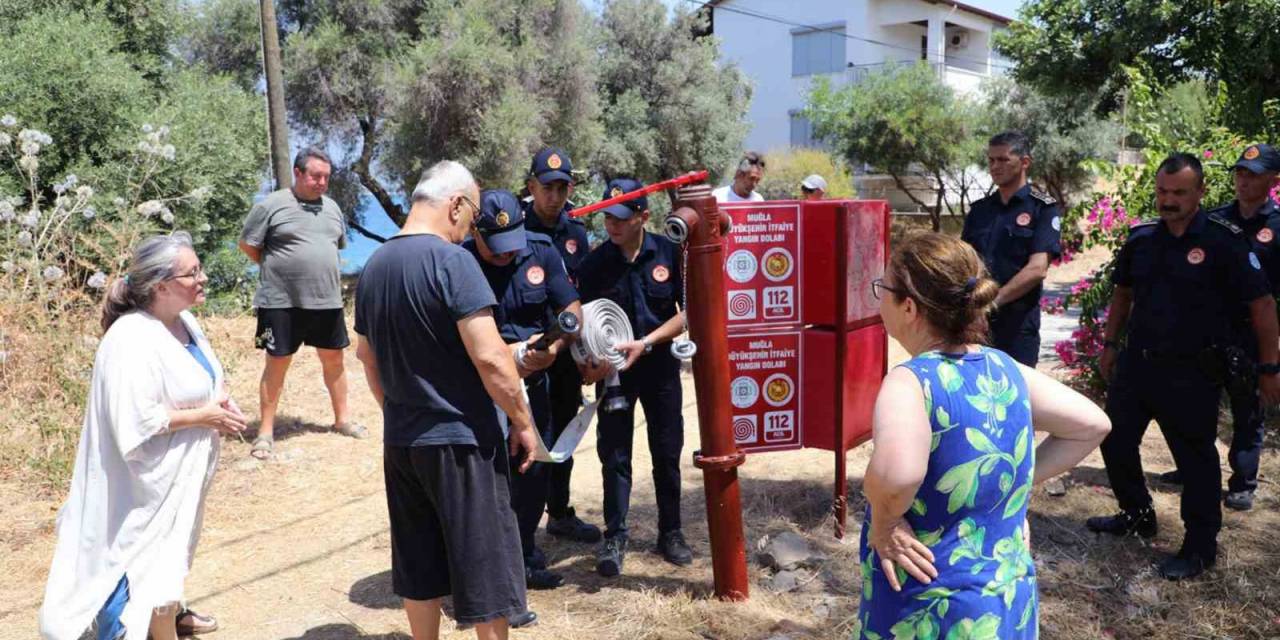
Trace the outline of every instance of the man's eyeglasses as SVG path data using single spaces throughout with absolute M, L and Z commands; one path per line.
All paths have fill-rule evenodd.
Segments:
M 192 278 L 197 280 L 206 273 L 201 266 L 198 266 L 190 272 L 178 275 L 170 276 L 167 280 L 186 278 Z
M 459 193 L 458 196 L 459 198 L 472 208 L 473 221 L 480 214 L 480 209 L 478 205 L 470 199 L 467 195 Z
M 872 292 L 875 299 L 880 300 L 883 295 L 882 290 L 890 291 L 904 297 L 908 295 L 907 293 L 899 289 L 891 287 L 885 284 L 883 278 L 878 278 L 872 281 Z

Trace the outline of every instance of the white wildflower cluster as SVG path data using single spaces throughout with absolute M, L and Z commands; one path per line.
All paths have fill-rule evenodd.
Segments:
M 176 156 L 176 148 L 172 145 L 164 142 L 169 133 L 168 127 L 162 126 L 157 129 L 148 124 L 144 124 L 142 128 L 145 138 L 138 145 L 138 150 L 145 154 L 158 156 L 168 161 L 173 161 Z
M 9 223 L 15 219 L 16 215 L 15 206 L 13 202 L 7 197 L 0 197 L 0 222 Z
M 100 290 L 104 288 L 107 282 L 107 276 L 101 271 L 95 271 L 87 280 L 86 284 L 89 287 L 96 290 Z
M 207 222 L 200 224 L 197 230 L 201 233 L 209 233 L 212 229 L 211 225 Z
M 20 167 L 29 173 L 34 173 L 39 165 L 37 156 L 42 146 L 52 145 L 52 139 L 46 134 L 37 130 L 29 129 L 22 129 L 18 135 L 22 156 L 18 161 Z
M 74 174 L 69 174 L 64 180 L 63 182 L 55 184 L 52 188 L 55 193 L 60 195 L 65 193 L 69 190 L 75 188 L 78 183 L 78 177 Z
M 11 114 L 5 114 L 0 119 L 0 127 L 7 128 L 14 128 L 17 124 L 17 119 Z M 0 147 L 7 148 L 12 144 L 12 137 L 8 132 L 0 131 Z
M 41 273 L 42 278 L 48 283 L 54 282 L 60 279 L 65 275 L 63 270 L 56 266 L 51 265 L 44 268 Z
M 9 272 L 13 272 L 15 267 L 14 263 L 10 260 L 0 261 L 0 271 Z
M 86 206 L 82 212 L 82 215 L 85 220 L 91 220 L 96 217 L 97 213 L 95 207 L 91 206 Z
M 118 209 L 123 209 L 127 204 L 126 200 L 121 197 L 115 197 L 112 202 L 114 207 Z
M 173 213 L 166 208 L 160 215 L 161 220 L 166 224 L 172 225 L 174 223 L 175 217 Z
M 18 137 L 21 150 L 24 155 L 34 155 L 38 154 L 42 146 L 47 146 L 52 144 L 52 138 L 46 134 L 40 131 L 32 129 L 24 129 L 19 132 Z
M 161 201 L 155 200 L 148 200 L 138 205 L 136 209 L 138 213 L 145 217 L 151 217 L 157 215 L 163 215 L 170 212 L 168 208 Z
M 189 198 L 198 201 L 203 201 L 209 198 L 212 194 L 212 188 L 207 186 L 202 186 L 191 191 L 188 195 Z
M 30 231 L 24 230 L 19 232 L 15 238 L 16 242 L 20 247 L 27 248 L 31 247 L 33 243 L 33 237 Z
M 28 228 L 35 228 L 40 223 L 40 216 L 39 212 L 33 210 L 23 215 L 20 219 L 21 226 Z

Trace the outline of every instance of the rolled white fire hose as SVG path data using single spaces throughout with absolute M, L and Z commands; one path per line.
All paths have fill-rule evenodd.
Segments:
M 616 344 L 633 340 L 630 322 L 625 312 L 615 303 L 606 299 L 598 299 L 582 306 L 582 324 L 576 340 L 570 346 L 571 355 L 577 363 L 585 365 L 592 361 L 610 363 L 614 368 L 605 385 L 617 393 L 621 392 L 617 371 L 626 364 L 626 357 L 614 348 Z M 590 426 L 602 396 L 586 403 L 582 411 L 568 424 L 554 444 L 549 448 L 538 438 L 534 459 L 538 461 L 559 463 L 570 458 Z
M 614 348 L 616 344 L 632 341 L 634 337 L 629 319 L 623 309 L 609 299 L 598 299 L 582 306 L 582 328 L 577 340 L 571 345 L 571 354 L 577 363 L 585 365 L 591 361 L 611 363 L 615 371 L 611 376 L 610 386 L 617 384 L 616 371 L 620 370 L 626 365 L 626 356 Z
M 582 324 L 576 340 L 570 345 L 570 353 L 578 364 L 608 362 L 613 369 L 606 380 L 606 393 L 586 403 L 582 411 L 568 424 L 555 443 L 550 448 L 538 437 L 533 460 L 558 463 L 570 458 L 587 431 L 601 401 L 611 397 L 623 397 L 618 372 L 626 366 L 626 356 L 615 348 L 617 344 L 635 340 L 629 319 L 622 308 L 609 299 L 598 299 L 582 306 Z M 689 340 L 676 340 L 671 346 L 672 354 L 682 360 L 691 359 L 696 351 L 696 346 Z

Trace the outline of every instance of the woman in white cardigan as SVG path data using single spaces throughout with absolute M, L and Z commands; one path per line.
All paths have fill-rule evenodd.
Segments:
M 97 640 L 175 639 L 175 617 L 184 599 L 184 584 L 199 535 L 205 498 L 218 460 L 221 433 L 240 433 L 246 424 L 243 415 L 225 392 L 222 369 L 199 325 L 187 309 L 204 301 L 204 275 L 188 234 L 181 232 L 146 239 L 136 247 L 127 275 L 110 286 L 101 322 L 105 333 L 96 353 L 88 400 L 68 500 L 57 517 L 57 543 L 40 615 L 41 636 L 54 640 L 75 640 L 96 621 Z

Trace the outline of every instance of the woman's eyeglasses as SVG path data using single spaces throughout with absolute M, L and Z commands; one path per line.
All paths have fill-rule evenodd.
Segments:
M 908 294 L 902 290 L 891 287 L 885 284 L 883 278 L 878 278 L 872 281 L 872 292 L 875 299 L 879 300 L 883 297 L 882 289 L 896 293 L 901 296 L 907 296 Z
M 206 273 L 201 266 L 197 266 L 192 271 L 188 273 L 171 276 L 166 280 L 169 280 L 187 278 L 198 279 Z

